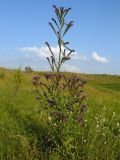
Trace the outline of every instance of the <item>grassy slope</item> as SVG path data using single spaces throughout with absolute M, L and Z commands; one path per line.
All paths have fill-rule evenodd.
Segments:
M 16 72 L 5 69 L 0 69 L 0 73 L 5 73 L 0 78 L 0 159 L 5 160 L 11 160 L 18 159 L 16 160 L 33 159 L 48 159 L 48 155 L 44 153 L 41 150 L 38 142 L 44 134 L 46 130 L 46 123 L 44 120 L 44 115 L 40 116 L 37 110 L 39 109 L 39 105 L 35 99 L 33 92 L 33 87 L 31 84 L 31 79 L 35 73 L 23 73 L 23 80 L 19 92 L 15 93 L 15 85 L 13 80 L 13 76 Z M 81 153 L 88 160 L 92 160 L 96 159 L 101 160 L 110 160 L 119 159 L 120 151 L 120 76 L 94 75 L 83 75 L 79 75 L 88 81 L 85 89 L 87 93 L 88 97 L 87 102 L 89 107 L 86 113 L 84 129 L 81 132 L 81 137 L 82 137 L 80 146 L 82 146 Z M 53 154 L 53 157 L 50 159 L 55 159 Z

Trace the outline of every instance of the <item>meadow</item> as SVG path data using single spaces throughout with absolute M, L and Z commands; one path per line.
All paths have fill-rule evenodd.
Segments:
M 40 105 L 36 99 L 34 92 L 34 87 L 32 83 L 32 79 L 34 75 L 44 75 L 44 72 L 31 72 L 29 73 L 20 71 L 19 75 L 17 70 L 11 70 L 0 68 L 0 159 L 3 160 L 57 160 L 61 159 L 65 160 L 65 157 L 60 156 L 57 151 L 51 150 L 48 147 L 46 150 L 46 145 L 43 140 L 48 130 L 48 126 L 47 121 L 46 114 L 40 112 Z M 87 96 L 86 102 L 88 107 L 85 112 L 84 119 L 84 125 L 80 127 L 79 141 L 77 142 L 78 146 L 79 160 L 120 160 L 120 76 L 104 75 L 76 74 L 87 81 L 85 89 Z M 18 86 L 16 79 L 18 73 L 19 77 L 20 83 Z M 77 73 L 62 73 L 68 76 L 72 74 L 76 75 L 75 74 Z M 69 142 L 68 152 L 71 152 L 70 144 Z

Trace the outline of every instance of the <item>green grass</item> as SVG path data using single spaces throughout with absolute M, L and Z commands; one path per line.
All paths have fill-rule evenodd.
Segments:
M 115 83 L 111 84 L 99 84 L 101 87 L 113 90 L 118 91 L 120 91 L 120 83 L 118 84 L 113 84 Z
M 33 92 L 34 88 L 31 83 L 31 78 L 37 73 L 22 73 L 22 82 L 20 88 L 16 93 L 15 89 L 15 85 L 13 79 L 15 71 L 4 69 L 0 69 L 0 74 L 5 75 L 0 77 L 0 159 L 4 160 L 58 160 L 64 158 L 59 156 L 56 152 L 46 152 L 43 148 L 42 141 L 47 131 L 46 115 L 42 114 L 38 112 L 40 108 L 39 104 L 36 100 Z M 120 76 L 96 75 L 88 75 L 82 74 L 80 76 L 88 81 L 88 83 L 85 88 L 88 97 L 87 102 L 89 107 L 85 115 L 85 125 L 81 128 L 81 132 L 79 142 L 79 147 L 81 160 L 120 160 Z

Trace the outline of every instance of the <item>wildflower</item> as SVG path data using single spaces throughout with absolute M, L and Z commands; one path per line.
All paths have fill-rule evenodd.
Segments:
M 46 135 L 44 139 L 45 145 L 51 149 L 57 149 L 54 147 L 60 146 L 63 150 L 62 154 L 66 153 L 66 148 L 65 146 L 65 151 L 63 146 L 62 140 L 66 139 L 67 136 L 71 136 L 74 137 L 74 130 L 75 130 L 77 131 L 76 135 L 78 136 L 79 128 L 76 130 L 76 124 L 76 123 L 80 125 L 87 126 L 87 123 L 84 125 L 83 121 L 84 116 L 83 111 L 86 110 L 87 106 L 86 105 L 82 105 L 82 101 L 87 98 L 86 97 L 83 92 L 82 88 L 86 82 L 77 76 L 75 74 L 68 78 L 65 77 L 65 74 L 60 74 L 61 72 L 60 71 L 62 66 L 65 62 L 71 58 L 71 55 L 74 50 L 71 50 L 68 46 L 69 42 L 65 42 L 63 39 L 64 35 L 66 34 L 73 24 L 73 20 L 66 24 L 65 17 L 71 8 L 66 9 L 63 7 L 57 7 L 53 5 L 57 17 L 57 21 L 53 18 L 52 17 L 52 22 L 48 23 L 56 35 L 59 48 L 58 46 L 59 51 L 58 52 L 58 57 L 54 52 L 54 51 L 50 46 L 48 42 L 46 42 L 46 44 L 49 50 L 51 55 L 50 57 L 46 57 L 53 73 L 54 74 L 44 74 L 44 78 L 45 82 L 43 80 L 41 83 L 41 79 L 37 77 L 34 78 L 34 84 L 38 86 L 36 86 L 36 90 L 38 90 L 37 95 L 39 95 L 35 98 L 45 101 L 46 100 L 48 104 L 47 103 L 47 107 L 43 102 L 43 106 L 40 100 L 40 104 L 43 108 L 43 113 L 44 115 L 44 111 L 50 114 L 47 118 L 48 128 L 48 132 L 47 137 Z M 86 143 L 86 139 L 83 139 L 83 143 Z M 68 122 L 66 121 L 70 122 L 65 124 L 64 122 Z M 68 125 L 72 124 L 72 126 L 71 127 Z M 59 140 L 59 137 L 63 139 Z M 63 81 L 61 80 L 63 77 Z
M 76 77 L 74 77 L 74 79 L 76 82 L 80 81 L 80 78 Z
M 50 79 L 54 78 L 53 77 L 53 75 L 51 74 L 46 74 L 48 75 L 44 75 L 47 80 Z
M 73 79 L 74 78 L 68 78 L 68 82 L 71 82 Z
M 86 140 L 84 139 L 85 144 L 86 142 Z
M 61 74 L 58 75 L 59 79 L 60 79 L 64 76 Z
M 40 78 L 40 76 L 36 75 L 38 76 L 34 76 L 33 79 L 34 80 L 39 80 Z

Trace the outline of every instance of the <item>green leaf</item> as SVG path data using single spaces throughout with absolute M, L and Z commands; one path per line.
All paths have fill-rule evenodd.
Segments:
M 58 28 L 59 29 L 60 29 L 58 24 L 54 18 L 52 18 L 52 20 L 56 25 Z
M 48 47 L 53 57 L 54 57 L 54 53 L 53 53 L 51 48 L 48 42 L 45 42 L 45 43 Z
M 73 21 L 72 21 L 68 23 L 64 32 L 63 35 L 64 36 L 73 25 Z
M 52 70 L 53 72 L 54 70 L 54 68 L 51 63 L 49 57 L 46 57 L 46 59 L 47 59 L 50 66 Z
M 72 8 L 67 8 L 69 9 L 65 9 L 63 15 L 64 13 L 63 18 L 65 18 L 65 17 L 71 9 Z
M 58 36 L 56 31 L 54 27 L 50 21 L 49 24 L 53 30 L 56 35 L 57 36 Z

